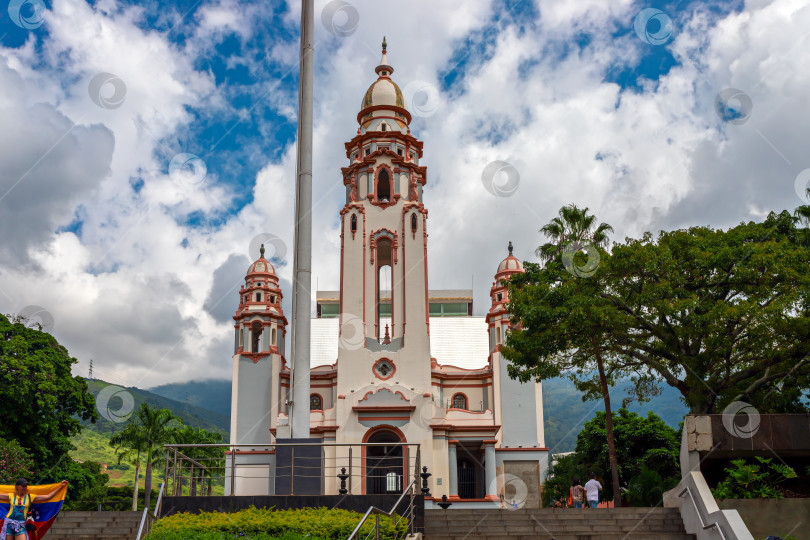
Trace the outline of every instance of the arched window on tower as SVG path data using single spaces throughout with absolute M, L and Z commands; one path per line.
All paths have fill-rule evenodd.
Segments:
M 357 218 L 356 214 L 352 214 L 350 221 L 351 231 L 352 233 L 356 233 L 357 229 Z
M 501 329 L 499 325 L 496 329 L 496 345 L 500 345 L 501 343 Z
M 391 327 L 389 327 L 390 337 L 394 338 L 392 314 L 392 303 L 395 296 L 393 290 L 393 285 L 392 281 L 393 247 L 391 240 L 386 237 L 382 237 L 377 243 L 376 253 L 377 275 L 376 306 L 376 314 L 377 336 L 378 340 L 384 338 L 385 332 L 385 325 L 391 322 Z M 384 298 L 387 294 L 391 294 L 388 298 Z
M 413 233 L 416 233 L 418 225 L 417 217 L 415 213 L 411 215 L 411 228 Z
M 260 322 L 257 321 L 252 323 L 251 328 L 251 352 L 255 353 L 260 352 L 262 325 Z
M 452 408 L 458 409 L 467 410 L 467 399 L 465 395 L 461 393 L 458 393 L 453 396 L 452 401 L 452 405 L 451 403 Z
M 310 399 L 310 410 L 323 410 L 322 399 L 319 394 L 311 394 Z
M 391 186 L 390 175 L 386 169 L 382 169 L 378 175 L 377 188 L 377 192 L 376 197 L 378 201 L 389 201 L 391 197 Z
M 271 345 L 276 346 L 277 344 L 277 333 L 276 328 L 272 328 L 271 333 Z

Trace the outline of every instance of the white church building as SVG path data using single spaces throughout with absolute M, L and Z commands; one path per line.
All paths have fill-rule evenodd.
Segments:
M 541 382 L 520 383 L 509 378 L 499 348 L 509 327 L 504 279 L 524 269 L 511 252 L 501 262 L 493 258 L 494 278 L 488 315 L 473 316 L 472 290 L 432 290 L 428 288 L 427 212 L 422 190 L 427 181 L 427 169 L 420 164 L 424 144 L 411 134 L 409 113 L 399 87 L 393 81 L 384 41 L 381 63 L 375 69 L 377 77 L 362 98 L 356 134 L 345 146 L 348 165 L 340 169 L 347 199 L 341 210 L 340 290 L 316 292 L 317 315 L 311 322 L 311 393 L 309 401 L 312 436 L 329 443 L 419 443 L 421 464 L 428 467 L 430 493 L 435 500 L 445 494 L 455 507 L 498 505 L 509 484 L 520 485 L 505 495 L 527 506 L 539 506 L 540 485 L 548 463 L 548 450 L 545 446 Z M 284 353 L 288 322 L 282 311 L 282 295 L 274 268 L 263 255 L 248 268 L 235 316 L 231 434 L 231 443 L 265 445 L 290 436 L 287 408 L 291 369 Z M 400 493 L 413 471 L 405 470 L 408 460 L 380 460 L 382 447 L 356 448 L 352 493 Z M 237 494 L 272 494 L 275 457 L 271 446 L 237 452 Z M 323 486 L 326 493 L 336 493 L 339 482 L 328 463 L 338 463 L 342 447 L 326 447 Z M 391 447 L 386 454 L 402 457 L 403 447 Z

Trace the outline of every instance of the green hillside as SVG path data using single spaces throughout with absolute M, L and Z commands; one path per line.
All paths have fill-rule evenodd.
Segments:
M 103 415 L 94 423 L 88 421 L 82 422 L 83 428 L 82 432 L 70 439 L 76 449 L 71 452 L 71 458 L 81 461 L 93 461 L 106 464 L 111 486 L 133 486 L 135 466 L 124 461 L 119 466 L 114 450 L 109 445 L 110 436 L 126 427 L 127 420 L 116 422 L 109 419 L 117 419 L 116 414 L 124 414 L 128 398 L 124 393 L 132 396 L 133 411 L 140 407 L 140 403 L 146 403 L 154 407 L 168 409 L 174 414 L 182 418 L 185 424 L 218 432 L 223 435 L 223 442 L 227 442 L 229 435 L 229 417 L 219 412 L 210 411 L 190 404 L 184 403 L 133 387 L 125 388 L 116 392 L 109 400 L 99 399 L 99 392 L 110 384 L 99 380 L 87 380 L 88 389 L 97 399 L 97 408 L 107 414 L 108 418 Z M 158 467 L 155 472 L 157 484 L 162 476 L 162 468 Z M 139 484 L 143 485 L 143 469 Z
M 230 419 L 231 411 L 231 381 L 223 379 L 206 379 L 208 380 L 193 381 L 161 385 L 148 389 L 149 392 L 183 403 L 202 408 L 219 413 Z
M 155 407 L 168 409 L 176 415 L 181 417 L 187 425 L 204 428 L 208 430 L 220 432 L 227 441 L 229 433 L 229 416 L 194 405 L 178 401 L 144 390 L 129 386 L 109 399 L 106 404 L 100 402 L 98 398 L 100 390 L 110 385 L 102 380 L 93 379 L 87 381 L 89 391 L 97 398 L 97 407 L 102 416 L 94 425 L 89 422 L 84 422 L 85 426 L 89 427 L 95 431 L 109 436 L 123 428 L 124 422 L 114 422 L 104 417 L 103 413 L 108 411 L 107 416 L 116 420 L 116 414 L 122 414 L 126 411 L 121 408 L 125 406 L 124 401 L 120 394 L 127 393 L 133 397 L 135 411 L 143 402 Z

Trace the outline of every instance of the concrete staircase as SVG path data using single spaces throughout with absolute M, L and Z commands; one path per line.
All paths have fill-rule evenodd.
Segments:
M 143 512 L 121 511 L 62 511 L 56 518 L 52 526 L 45 536 L 43 540 L 70 540 L 81 539 L 88 540 L 92 539 L 115 540 L 134 540 L 137 534 Z
M 696 536 L 686 534 L 678 509 L 666 508 L 572 509 L 451 509 L 445 510 L 425 510 L 425 540 L 550 540 L 672 540 L 694 540 Z

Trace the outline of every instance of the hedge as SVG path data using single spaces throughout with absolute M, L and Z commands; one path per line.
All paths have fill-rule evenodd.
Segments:
M 216 540 L 239 537 L 252 540 L 262 540 L 279 539 L 290 540 L 294 538 L 308 536 L 308 540 L 344 540 L 350 535 L 362 517 L 360 513 L 341 509 L 311 508 L 284 510 L 262 509 L 252 508 L 234 513 L 206 512 L 197 514 L 181 513 L 160 519 L 155 525 L 147 540 L 185 540 L 189 538 L 204 540 Z M 380 539 L 393 540 L 397 537 L 403 537 L 409 522 L 401 517 L 395 531 L 391 518 L 380 516 Z M 374 518 L 369 518 L 360 530 L 360 538 L 365 538 L 374 527 Z

